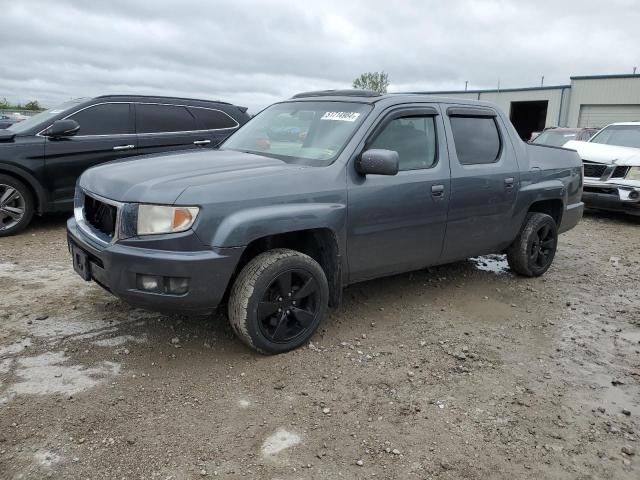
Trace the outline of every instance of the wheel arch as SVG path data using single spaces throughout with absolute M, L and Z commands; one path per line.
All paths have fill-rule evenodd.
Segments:
M 11 165 L 0 163 L 0 174 L 11 176 L 25 184 L 30 190 L 36 202 L 36 213 L 41 214 L 46 211 L 48 197 L 47 196 L 46 191 L 35 177 L 26 171 Z
M 240 272 L 249 261 L 264 252 L 278 248 L 286 248 L 304 253 L 314 259 L 324 270 L 329 286 L 329 305 L 334 306 L 339 305 L 342 299 L 343 275 L 343 269 L 338 236 L 332 229 L 325 227 L 319 227 L 267 235 L 254 239 L 245 247 L 227 287 L 226 297 L 228 297 L 231 287 Z
M 564 209 L 564 202 L 559 198 L 551 198 L 549 199 L 538 200 L 534 202 L 529 206 L 528 213 L 532 213 L 535 212 L 540 213 L 544 213 L 552 217 L 558 228 L 559 228 L 562 220 L 562 216 Z

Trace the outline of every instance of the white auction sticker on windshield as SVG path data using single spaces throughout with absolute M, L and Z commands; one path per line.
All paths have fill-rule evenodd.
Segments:
M 329 120 L 338 121 L 355 122 L 360 114 L 356 112 L 326 112 L 321 118 L 321 120 Z

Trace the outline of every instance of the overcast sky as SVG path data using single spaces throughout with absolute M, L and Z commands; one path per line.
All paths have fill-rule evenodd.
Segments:
M 499 81 L 502 88 L 539 85 L 542 74 L 547 85 L 568 83 L 571 75 L 631 73 L 634 66 L 640 66 L 640 9 L 638 0 L 433 1 L 385 0 L 259 1 L 71 0 L 0 0 L 0 98 L 23 102 L 34 99 L 49 106 L 69 98 L 110 93 L 130 93 L 176 95 L 210 99 L 222 99 L 249 107 L 253 111 L 300 91 L 350 87 L 352 80 L 362 72 L 384 70 L 390 75 L 391 91 L 463 89 L 465 80 L 469 80 L 469 89 L 495 87 Z

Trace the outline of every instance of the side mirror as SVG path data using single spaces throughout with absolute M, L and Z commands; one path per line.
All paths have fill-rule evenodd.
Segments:
M 371 149 L 362 153 L 356 164 L 356 168 L 358 172 L 364 175 L 370 174 L 381 175 L 388 175 L 392 176 L 397 174 L 399 170 L 399 156 L 396 151 L 381 149 Z
M 75 120 L 67 119 L 55 121 L 43 134 L 48 137 L 56 138 L 63 137 L 67 137 L 75 135 L 80 129 L 80 126 Z

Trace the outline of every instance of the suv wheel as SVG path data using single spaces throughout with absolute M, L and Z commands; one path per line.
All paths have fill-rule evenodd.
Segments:
M 551 216 L 541 213 L 528 213 L 523 228 L 519 235 L 507 251 L 507 257 L 510 268 L 517 273 L 524 276 L 535 277 L 544 274 L 552 264 L 556 252 L 558 237 L 556 224 Z
M 34 213 L 34 199 L 29 189 L 20 181 L 12 177 L 4 175 L 0 175 L 0 237 L 12 235 L 22 231 L 30 222 Z
M 236 333 L 243 342 L 261 353 L 270 354 L 282 353 L 296 348 L 304 344 L 314 333 L 327 313 L 329 292 L 327 279 L 321 266 L 309 256 L 289 249 L 275 249 L 256 256 L 243 268 L 232 287 L 228 307 L 229 320 Z

